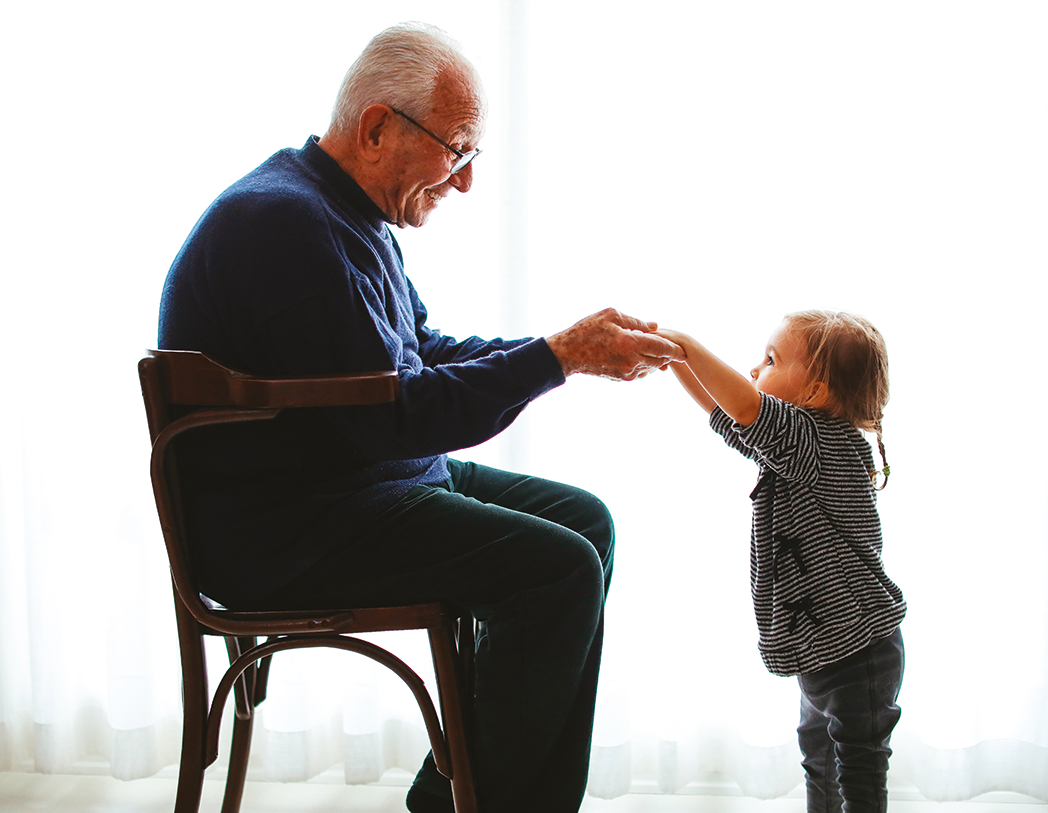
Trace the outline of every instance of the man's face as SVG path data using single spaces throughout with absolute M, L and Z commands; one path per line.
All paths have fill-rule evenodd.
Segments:
M 450 171 L 457 156 L 406 119 L 398 119 L 397 125 L 403 128 L 403 136 L 400 140 L 401 148 L 390 165 L 387 178 L 387 216 L 400 227 L 423 225 L 442 199 L 454 188 L 465 194 L 472 185 L 472 163 L 453 176 Z M 462 153 L 476 147 L 483 133 L 484 110 L 480 91 L 469 82 L 445 76 L 439 80 L 435 94 L 433 113 L 419 123 Z

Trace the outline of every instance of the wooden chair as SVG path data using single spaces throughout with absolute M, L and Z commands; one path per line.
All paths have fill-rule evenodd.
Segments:
M 474 630 L 472 618 L 443 603 L 377 608 L 343 608 L 327 611 L 249 612 L 226 610 L 199 593 L 181 511 L 175 437 L 203 426 L 272 419 L 284 408 L 371 404 L 394 401 L 397 390 L 396 373 L 386 372 L 294 379 L 260 379 L 229 370 L 197 351 L 151 351 L 138 365 L 152 442 L 151 475 L 157 508 L 170 562 L 183 674 L 184 725 L 175 813 L 194 813 L 199 809 L 205 769 L 217 759 L 221 716 L 230 691 L 234 693 L 236 714 L 222 813 L 237 813 L 242 798 L 255 708 L 265 699 L 270 657 L 278 651 L 311 647 L 332 647 L 362 654 L 389 668 L 409 686 L 421 710 L 437 769 L 451 779 L 456 813 L 478 813 L 468 754 L 464 709 L 470 708 Z M 401 660 L 371 642 L 352 637 L 354 633 L 410 629 L 428 630 L 444 727 L 422 679 Z M 231 664 L 211 697 L 206 670 L 204 642 L 206 634 L 224 637 Z

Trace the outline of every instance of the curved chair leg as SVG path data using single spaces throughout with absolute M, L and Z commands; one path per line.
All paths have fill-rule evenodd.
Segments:
M 456 813 L 479 813 L 473 784 L 466 729 L 466 718 L 472 709 L 472 702 L 465 698 L 456 663 L 458 653 L 455 642 L 455 632 L 451 625 L 436 629 L 430 629 L 429 633 L 446 739 L 452 768 L 451 777 L 453 798 Z
M 234 693 L 235 697 L 235 714 L 226 784 L 222 808 L 222 813 L 238 813 L 245 785 L 247 765 L 250 750 L 256 700 L 256 689 L 257 665 L 252 664 L 245 669 L 236 680 Z M 256 645 L 256 637 L 226 637 L 225 640 L 231 666 L 244 652 Z
M 458 678 L 461 689 L 461 696 L 464 713 L 464 723 L 466 727 L 467 741 L 472 741 L 472 717 L 473 701 L 475 689 L 475 658 L 478 633 L 476 620 L 469 614 L 459 619 L 457 626 L 458 670 Z
M 203 636 L 195 620 L 176 598 L 176 613 L 183 674 L 183 731 L 175 809 L 175 813 L 197 813 L 200 805 L 205 767 L 205 748 L 209 698 Z
M 182 746 L 180 760 L 174 813 L 198 813 L 202 794 L 204 775 L 204 747 L 203 742 L 206 717 L 191 711 L 189 703 L 185 703 Z
M 254 716 L 244 718 L 236 717 L 233 724 L 232 743 L 226 785 L 221 813 L 238 813 L 244 789 L 247 765 L 253 726 Z
M 272 656 L 265 656 L 258 662 L 256 672 L 253 704 L 256 707 L 266 699 L 268 679 Z
M 255 678 L 257 671 L 257 665 L 252 665 L 243 671 L 237 679 L 234 686 L 234 693 L 236 713 L 238 718 L 246 718 L 252 716 L 256 705 Z M 230 664 L 234 663 L 243 653 L 255 646 L 257 639 L 253 637 L 241 637 L 225 636 L 225 642 Z

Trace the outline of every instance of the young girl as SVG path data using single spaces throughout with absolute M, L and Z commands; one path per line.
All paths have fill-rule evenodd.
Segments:
M 901 714 L 896 702 L 902 678 L 904 657 L 899 625 L 907 610 L 901 592 L 883 570 L 881 532 L 874 491 L 886 484 L 889 467 L 877 472 L 871 449 L 860 430 L 875 431 L 882 463 L 881 417 L 888 398 L 887 355 L 881 334 L 864 318 L 843 313 L 808 311 L 788 315 L 771 337 L 762 362 L 750 372 L 751 382 L 722 362 L 691 337 L 668 329 L 658 333 L 684 347 L 687 358 L 672 367 L 685 389 L 710 415 L 710 424 L 730 446 L 759 463 L 759 479 L 752 492 L 751 585 L 762 658 L 772 674 L 798 676 L 802 698 L 798 734 L 806 780 L 809 813 L 885 811 L 890 735 Z

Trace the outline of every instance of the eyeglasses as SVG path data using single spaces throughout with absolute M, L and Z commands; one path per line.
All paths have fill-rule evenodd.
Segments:
M 474 149 L 464 153 L 456 149 L 406 114 L 399 110 L 391 107 L 390 109 L 396 114 L 410 122 L 454 154 L 457 158 L 450 171 L 452 175 L 459 172 L 472 162 L 474 158 L 483 151 L 479 149 Z

